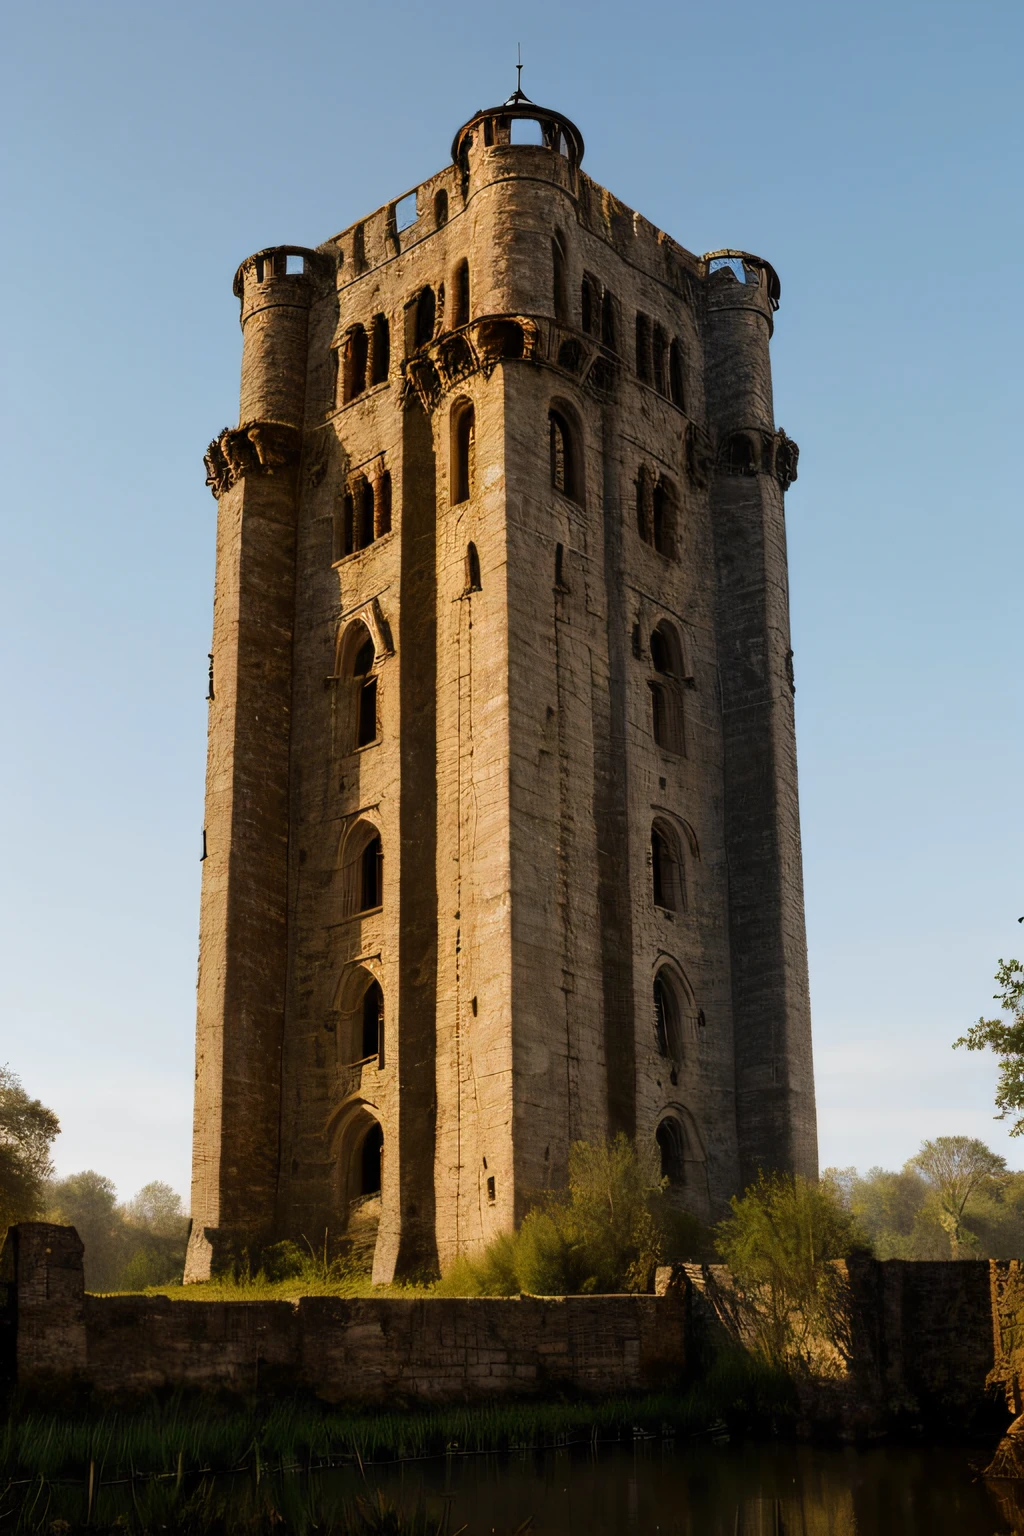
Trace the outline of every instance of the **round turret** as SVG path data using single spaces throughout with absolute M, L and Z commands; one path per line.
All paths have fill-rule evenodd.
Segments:
M 576 183 L 576 172 L 584 154 L 584 142 L 579 130 L 564 114 L 536 105 L 518 89 L 505 103 L 476 113 L 456 134 L 452 146 L 452 159 L 462 172 L 464 190 L 468 189 L 471 177 L 474 185 L 508 173 L 510 153 L 522 150 L 530 156 L 530 175 L 541 175 L 574 191 Z
M 314 270 L 320 259 L 316 252 L 300 247 L 282 246 L 260 251 L 244 261 L 235 274 L 233 289 L 241 304 L 240 322 L 244 333 L 240 409 L 240 423 L 273 422 L 301 429 L 303 421 L 307 356 L 307 322 L 314 289 Z

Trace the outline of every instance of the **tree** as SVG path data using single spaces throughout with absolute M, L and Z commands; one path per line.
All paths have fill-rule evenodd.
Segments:
M 907 1165 L 916 1167 L 937 1192 L 941 1211 L 940 1220 L 949 1237 L 953 1258 L 973 1245 L 964 1238 L 963 1219 L 965 1210 L 972 1197 L 984 1190 L 991 1190 L 1007 1172 L 1005 1159 L 992 1151 L 979 1139 L 961 1136 L 951 1136 L 923 1142 L 920 1152 Z
M 112 1181 L 91 1169 L 52 1182 L 49 1187 L 47 1218 L 60 1224 L 74 1226 L 84 1245 L 85 1284 L 89 1290 L 114 1290 L 126 1257 L 123 1224 L 117 1204 L 116 1189 Z
M 994 996 L 1010 1021 L 982 1018 L 954 1043 L 953 1049 L 964 1047 L 970 1050 L 991 1049 L 1000 1059 L 999 1075 L 995 1103 L 1005 1116 L 1008 1111 L 1018 1116 L 1010 1130 L 1010 1136 L 1024 1135 L 1024 968 L 1019 961 L 1012 959 L 1008 961 L 1000 960 L 995 979 L 1000 989 Z
M 846 1346 L 845 1281 L 832 1261 L 867 1247 L 856 1221 L 845 1205 L 842 1188 L 826 1178 L 815 1184 L 798 1176 L 762 1174 L 742 1197 L 732 1197 L 730 1215 L 715 1230 L 719 1251 L 741 1289 L 748 1324 L 759 1348 L 770 1360 L 805 1370 L 823 1367 L 821 1341 L 842 1352 Z
M 16 1074 L 5 1066 L 0 1069 L 0 1236 L 10 1224 L 38 1216 L 44 1196 L 45 1182 L 52 1172 L 50 1148 L 60 1129 L 58 1117 L 40 1102 L 29 1097 Z

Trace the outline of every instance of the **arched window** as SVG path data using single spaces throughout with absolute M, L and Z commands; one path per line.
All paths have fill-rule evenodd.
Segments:
M 674 626 L 663 620 L 652 632 L 650 640 L 650 657 L 655 676 L 649 682 L 652 699 L 652 732 L 656 745 L 667 751 L 682 753 L 684 749 L 683 712 L 680 685 L 684 677 L 684 668 L 679 638 Z
M 682 1028 L 683 1012 L 678 992 L 669 971 L 663 967 L 655 977 L 653 985 L 653 998 L 655 1035 L 658 1052 L 663 1057 L 679 1063 L 683 1061 Z
M 374 541 L 375 533 L 375 496 L 372 481 L 363 478 L 358 488 L 358 508 L 359 524 L 356 547 L 361 549 L 366 547 Z
M 660 1156 L 661 1175 L 673 1186 L 682 1186 L 686 1181 L 686 1141 L 684 1128 L 680 1120 L 674 1115 L 668 1115 L 660 1122 L 656 1131 L 656 1140 Z
M 475 543 L 470 542 L 467 547 L 465 562 L 465 592 L 482 591 L 481 573 L 479 555 Z
M 370 744 L 377 740 L 377 679 L 372 670 L 375 662 L 375 651 L 372 639 L 368 636 L 358 651 L 353 666 L 353 674 L 358 686 L 356 718 L 356 747 L 362 747 Z
M 436 301 L 433 289 L 427 285 L 419 294 L 416 301 L 414 342 L 416 350 L 429 345 L 434 335 L 436 312 Z
M 604 289 L 601 306 L 601 339 L 603 344 L 612 351 L 617 351 L 617 332 L 615 312 L 615 300 L 609 289 Z
M 454 404 L 451 411 L 451 443 L 450 458 L 451 504 L 455 505 L 468 501 L 472 493 L 474 448 L 475 444 L 475 413 L 473 405 L 469 400 L 461 399 Z
M 362 851 L 360 867 L 360 911 L 367 911 L 381 906 L 383 894 L 383 857 L 381 837 L 377 834 L 371 838 Z
M 333 550 L 335 560 L 339 560 L 354 552 L 354 503 L 350 490 L 346 492 L 336 503 L 335 508 L 333 538 Z
M 581 480 L 576 441 L 568 420 L 559 411 L 551 410 L 549 414 L 550 460 L 551 485 L 570 500 L 581 501 Z
M 649 317 L 639 311 L 636 316 L 635 333 L 636 343 L 636 372 L 641 381 L 651 383 L 652 367 L 651 324 Z
M 669 364 L 669 388 L 670 396 L 674 404 L 681 409 L 685 409 L 684 363 L 681 345 L 678 340 L 673 340 L 670 347 Z
M 373 1121 L 366 1133 L 360 1153 L 360 1194 L 365 1197 L 381 1193 L 382 1186 L 383 1148 L 384 1140 L 383 1131 L 378 1122 Z
M 560 235 L 556 234 L 551 241 L 553 273 L 553 299 L 555 318 L 564 324 L 568 319 L 568 304 L 566 280 L 566 262 L 564 246 Z
M 384 314 L 377 314 L 373 319 L 372 325 L 370 353 L 371 357 L 371 384 L 386 382 L 390 371 L 390 337 L 388 320 Z
M 652 828 L 651 845 L 653 895 L 655 905 L 669 911 L 681 911 L 685 906 L 681 857 L 678 840 L 673 829 L 666 823 L 656 822 Z
M 377 534 L 381 536 L 391 531 L 392 519 L 392 485 L 390 472 L 385 470 L 380 479 L 378 487 L 377 508 Z
M 361 1059 L 366 1060 L 377 1056 L 379 1068 L 384 1066 L 384 1004 L 383 993 L 379 983 L 373 978 L 363 995 L 361 1013 L 362 1032 Z
M 452 327 L 456 329 L 468 324 L 470 319 L 470 272 L 468 260 L 462 260 L 457 265 L 454 277 L 454 299 L 452 321 Z
M 754 447 L 749 437 L 744 433 L 736 433 L 728 441 L 726 447 L 726 467 L 733 474 L 752 474 L 756 472 L 756 464 Z
M 365 390 L 366 384 L 369 339 L 363 325 L 355 325 L 348 332 L 345 340 L 344 363 L 344 398 L 346 403 L 355 398 Z
M 433 208 L 435 227 L 439 228 L 447 223 L 449 214 L 448 197 L 447 191 L 442 188 L 436 192 L 433 201 Z
M 654 488 L 652 500 L 652 523 L 653 541 L 655 550 L 669 559 L 676 559 L 677 501 L 674 485 L 663 476 L 660 476 Z

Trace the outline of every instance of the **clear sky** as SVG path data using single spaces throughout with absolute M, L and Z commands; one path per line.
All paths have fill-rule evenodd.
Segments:
M 237 418 L 240 339 L 230 281 L 240 259 L 269 243 L 314 245 L 443 166 L 457 125 L 513 89 L 516 42 L 523 44 L 525 90 L 580 124 L 589 173 L 693 251 L 739 246 L 771 259 L 783 281 L 774 348 L 777 420 L 801 444 L 800 479 L 787 497 L 807 905 L 822 1163 L 897 1166 L 932 1134 L 975 1133 L 1024 1167 L 1024 1147 L 992 1119 L 993 1064 L 949 1049 L 952 1039 L 989 1006 L 996 959 L 1024 951 L 1021 800 L 1021 298 L 1020 65 L 1024 10 L 1011 0 L 676 5 L 647 0 L 499 5 L 178 0 L 175 5 L 50 0 L 7 9 L 3 55 L 4 436 L 2 802 L 5 812 L 0 969 L 0 1054 L 62 1118 L 58 1170 L 96 1167 L 128 1194 L 153 1177 L 188 1189 L 195 983 L 215 511 L 201 464 L 207 440 Z

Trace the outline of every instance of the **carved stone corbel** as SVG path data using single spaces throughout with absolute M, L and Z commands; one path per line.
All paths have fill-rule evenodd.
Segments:
M 272 422 L 250 422 L 235 428 L 225 428 L 210 445 L 204 458 L 207 474 L 206 481 L 216 499 L 220 497 L 249 473 L 272 474 L 276 468 L 297 461 L 301 448 L 301 430 L 284 424 Z
M 780 429 L 776 432 L 773 442 L 772 464 L 774 473 L 784 491 L 798 479 L 797 468 L 800 450 L 796 442 L 788 437 L 784 430 Z

